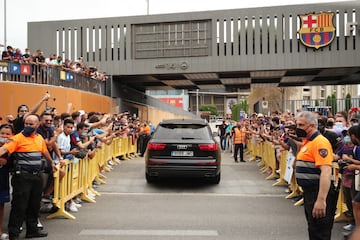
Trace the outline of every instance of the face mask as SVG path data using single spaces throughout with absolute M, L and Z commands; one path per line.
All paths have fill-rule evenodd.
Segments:
M 35 128 L 28 126 L 26 126 L 23 130 L 22 132 L 24 136 L 28 137 L 29 136 L 30 136 L 33 132 L 34 134 Z
M 351 139 L 350 136 L 345 136 L 344 138 L 344 142 L 347 143 L 351 143 Z
M 86 137 L 87 135 L 87 133 L 86 132 L 82 132 L 81 135 L 81 137 Z
M 343 126 L 341 122 L 336 122 L 334 126 L 334 128 L 339 128 L 340 130 Z
M 307 136 L 307 134 L 305 130 L 304 129 L 296 128 L 295 131 L 296 131 L 296 135 L 299 137 L 303 137 L 303 138 Z

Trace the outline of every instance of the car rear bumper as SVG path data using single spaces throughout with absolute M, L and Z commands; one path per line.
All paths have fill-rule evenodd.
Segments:
M 160 177 L 162 176 L 167 177 L 173 176 L 176 177 L 213 177 L 217 176 L 220 172 L 220 167 L 218 166 L 179 166 L 157 165 L 152 165 L 146 167 L 146 172 L 149 176 Z

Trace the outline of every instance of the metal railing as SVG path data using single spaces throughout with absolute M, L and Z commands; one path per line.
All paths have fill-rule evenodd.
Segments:
M 295 100 L 283 100 L 279 99 L 275 100 L 268 100 L 268 108 L 264 109 L 264 108 L 259 111 L 264 113 L 278 111 L 289 111 L 295 114 L 298 110 L 302 111 L 305 110 L 314 111 L 318 111 L 323 112 L 328 108 L 333 114 L 338 111 L 347 111 L 351 108 L 360 108 L 360 98 L 358 97 L 348 99 L 344 98 L 342 99 L 329 99 L 331 100 L 323 99 L 317 99 Z
M 89 92 L 96 93 L 101 95 L 105 95 L 105 91 L 106 83 L 92 78 L 84 74 L 73 72 L 73 71 L 64 69 L 60 66 L 50 66 L 43 64 L 25 64 L 13 62 L 4 61 L 0 61 L 0 80 L 5 81 L 21 82 L 26 83 L 60 86 L 63 87 L 72 88 Z

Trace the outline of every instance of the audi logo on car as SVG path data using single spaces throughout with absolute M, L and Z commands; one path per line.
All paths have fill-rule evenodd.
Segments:
M 188 145 L 177 145 L 177 149 L 180 150 L 186 150 L 188 147 Z

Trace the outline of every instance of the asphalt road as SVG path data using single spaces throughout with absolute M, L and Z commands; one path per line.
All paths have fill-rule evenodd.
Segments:
M 180 239 L 199 240 L 205 239 L 210 240 L 263 240 L 301 240 L 308 239 L 303 207 L 294 207 L 292 200 L 285 199 L 285 187 L 273 187 L 274 180 L 265 180 L 267 174 L 261 174 L 255 162 L 235 163 L 231 157 L 230 153 L 223 153 L 222 174 L 222 179 L 219 185 L 214 185 L 195 179 L 166 179 L 154 184 L 147 184 L 144 177 L 144 167 L 143 158 L 137 158 L 126 161 L 122 161 L 120 165 L 115 166 L 113 171 L 106 173 L 106 184 L 99 186 L 97 190 L 102 194 L 96 198 L 97 203 L 84 203 L 77 213 L 72 213 L 76 216 L 76 220 L 60 219 L 46 220 L 46 214 L 41 214 L 41 220 L 50 235 L 45 239 L 87 239 L 157 240 L 176 240 Z M 346 223 L 335 223 L 332 239 L 337 240 L 342 239 L 342 227 Z M 6 204 L 6 211 L 5 226 L 7 223 L 10 204 Z M 20 236 L 24 237 L 25 233 Z

